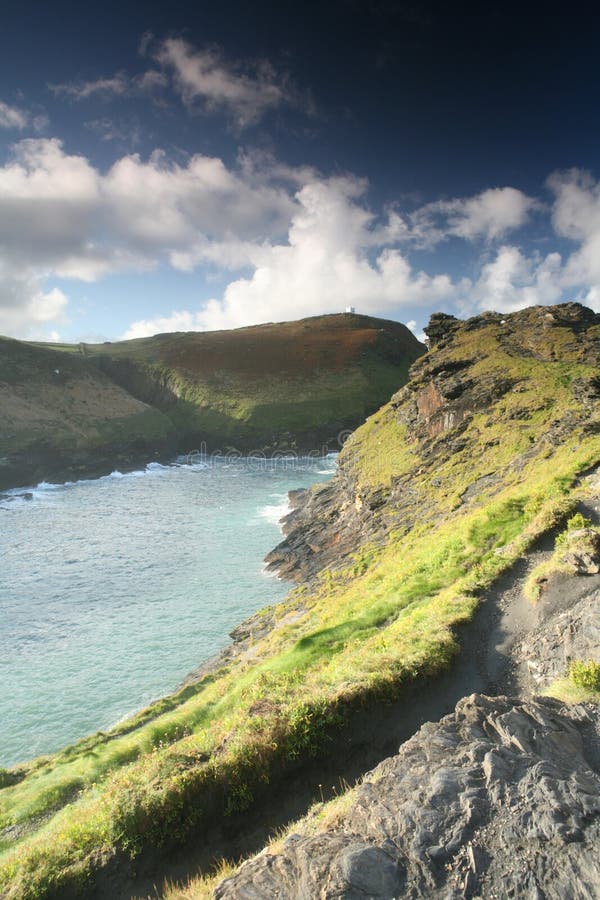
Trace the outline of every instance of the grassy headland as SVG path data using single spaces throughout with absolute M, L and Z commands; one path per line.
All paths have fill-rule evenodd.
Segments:
M 0 488 L 100 471 L 201 447 L 211 450 L 316 450 L 327 444 L 338 450 L 337 434 L 358 425 L 407 380 L 409 366 L 425 349 L 402 324 L 368 317 L 343 314 L 223 332 L 166 334 L 137 340 L 103 344 L 45 345 L 0 339 Z
M 414 365 L 410 382 L 352 436 L 340 456 L 338 524 L 328 528 L 356 528 L 356 552 L 293 590 L 282 604 L 262 614 L 270 628 L 262 629 L 220 668 L 109 732 L 95 735 L 51 757 L 39 759 L 3 774 L 0 793 L 0 889 L 7 898 L 34 898 L 89 889 L 103 866 L 156 849 L 166 852 L 192 838 L 198 842 L 220 823 L 269 797 L 270 784 L 290 768 L 326 752 L 332 734 L 368 704 L 399 698 L 419 680 L 440 677 L 460 651 L 459 626 L 472 618 L 486 589 L 544 533 L 569 518 L 581 490 L 580 476 L 600 461 L 600 409 L 596 397 L 600 349 L 600 319 L 578 306 L 536 308 L 507 316 L 487 315 L 462 323 L 446 320 L 429 354 Z

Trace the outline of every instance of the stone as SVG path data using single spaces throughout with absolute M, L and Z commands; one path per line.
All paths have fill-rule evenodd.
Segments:
M 600 771 L 597 760 L 589 760 L 583 748 L 600 740 L 600 713 L 597 707 L 566 707 L 552 699 L 519 700 L 502 696 L 493 698 L 475 694 L 458 702 L 454 713 L 435 724 L 429 723 L 401 747 L 400 752 L 367 775 L 351 807 L 337 824 L 319 835 L 297 835 L 276 854 L 265 852 L 248 862 L 216 888 L 215 900 L 267 898 L 340 900 L 412 898 L 496 897 L 593 898 L 600 893 Z

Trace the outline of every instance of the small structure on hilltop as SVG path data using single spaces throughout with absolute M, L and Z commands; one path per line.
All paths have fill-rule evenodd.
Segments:
M 345 313 L 355 314 L 355 307 L 353 306 L 346 306 L 345 311 Z

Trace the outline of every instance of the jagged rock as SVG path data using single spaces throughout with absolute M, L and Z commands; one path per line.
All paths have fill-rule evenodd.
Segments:
M 522 662 L 524 686 L 531 692 L 539 691 L 567 673 L 570 663 L 574 660 L 592 660 L 600 662 L 600 592 L 597 588 L 579 598 L 568 608 L 552 612 L 538 628 L 524 638 L 517 651 L 517 658 Z M 568 576 L 560 579 L 559 583 L 554 585 L 555 594 L 560 592 L 564 606 L 569 605 L 566 601 L 570 587 Z
M 584 528 L 568 533 L 568 547 L 561 557 L 561 561 L 578 574 L 592 575 L 600 573 L 600 533 L 590 528 Z
M 437 345 L 443 340 L 454 332 L 460 323 L 454 316 L 439 312 L 431 315 L 429 323 L 424 330 L 432 347 Z
M 262 853 L 216 887 L 215 900 L 309 900 L 343 900 L 403 898 L 515 897 L 556 899 L 597 897 L 600 891 L 600 716 L 597 706 L 565 707 L 550 698 L 522 702 L 505 697 L 491 698 L 475 694 L 458 702 L 455 712 L 435 724 L 427 723 L 398 753 L 375 768 L 358 789 L 354 803 L 335 826 L 317 835 L 291 834 L 278 854 Z
M 442 313 L 434 314 L 426 329 L 432 350 L 412 364 L 410 380 L 373 419 L 373 424 L 401 428 L 414 460 L 414 468 L 391 478 L 388 486 L 361 476 L 361 447 L 350 437 L 339 456 L 339 472 L 326 488 L 308 491 L 295 499 L 295 511 L 287 518 L 285 539 L 267 558 L 267 567 L 292 580 L 310 579 L 326 567 L 339 566 L 364 545 L 381 545 L 392 528 L 411 529 L 417 522 L 434 521 L 444 514 L 432 500 L 429 487 L 443 488 L 438 474 L 448 462 L 473 445 L 473 434 L 465 439 L 464 434 L 478 417 L 486 416 L 482 429 L 488 424 L 516 431 L 526 428 L 533 415 L 548 407 L 547 398 L 511 403 L 512 396 L 528 395 L 533 385 L 526 366 L 510 373 L 501 365 L 483 373 L 477 367 L 487 353 L 481 348 L 493 332 L 494 353 L 543 361 L 556 360 L 566 345 L 570 358 L 600 367 L 600 343 L 595 335 L 600 316 L 575 302 L 551 307 L 534 307 L 511 314 L 484 313 L 464 322 Z M 572 390 L 581 407 L 562 411 L 539 435 L 532 435 L 532 445 L 510 460 L 504 471 L 493 466 L 464 490 L 460 501 L 476 504 L 483 493 L 503 484 L 504 474 L 519 472 L 534 458 L 561 444 L 578 429 L 597 428 L 589 413 L 598 387 L 594 378 L 573 380 Z M 455 491 L 455 474 L 449 474 L 445 485 L 449 495 Z M 500 437 L 492 431 L 484 449 L 500 444 Z M 591 561 L 581 560 L 580 566 L 592 565 Z

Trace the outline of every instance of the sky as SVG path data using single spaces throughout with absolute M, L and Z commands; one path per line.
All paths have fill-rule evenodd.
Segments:
M 490 308 L 504 313 L 529 305 L 576 300 L 600 311 L 600 66 L 600 17 L 581 4 L 395 2 L 390 0 L 164 2 L 9 2 L 3 5 L 0 35 L 0 335 L 48 341 L 104 341 L 169 331 L 210 330 L 338 312 L 351 305 L 359 312 L 405 322 L 419 335 L 434 310 L 466 317 Z

